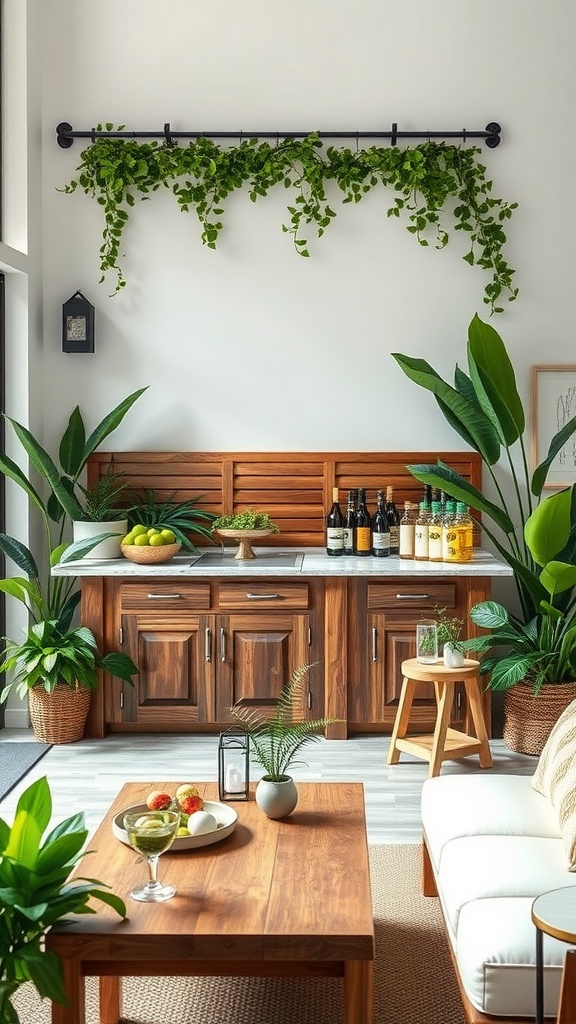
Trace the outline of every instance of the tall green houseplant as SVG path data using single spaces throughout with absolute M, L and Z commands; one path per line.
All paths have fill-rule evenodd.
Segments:
M 576 488 L 570 488 L 542 497 L 549 469 L 554 459 L 576 430 L 576 416 L 551 438 L 546 458 L 530 473 L 525 438 L 526 419 L 512 364 L 502 339 L 493 327 L 475 315 L 469 326 L 467 348 L 468 374 L 456 364 L 453 385 L 444 380 L 426 360 L 392 352 L 397 363 L 410 379 L 433 394 L 444 417 L 464 441 L 479 454 L 497 493 L 493 502 L 440 459 L 434 464 L 414 464 L 407 467 L 419 481 L 439 488 L 482 513 L 483 529 L 500 555 L 512 567 L 524 622 L 547 610 L 551 595 L 561 609 L 566 609 L 571 601 L 574 582 L 572 573 L 576 551 Z M 496 468 L 501 461 L 508 467 L 513 496 L 507 500 Z

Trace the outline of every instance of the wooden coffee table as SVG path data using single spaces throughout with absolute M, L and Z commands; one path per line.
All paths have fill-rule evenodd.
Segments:
M 173 791 L 175 782 L 128 783 L 124 786 L 89 844 L 90 852 L 80 866 L 78 874 L 102 880 L 127 903 L 128 920 L 123 921 L 107 907 L 98 903 L 95 916 L 75 916 L 70 926 L 55 925 L 47 934 L 47 947 L 63 959 L 69 1006 L 53 1005 L 52 1024 L 85 1024 L 84 976 L 100 977 L 100 1024 L 118 1024 L 121 1014 L 121 977 L 137 976 L 219 975 L 224 976 L 308 976 L 343 977 L 346 1024 L 370 1024 L 373 1020 L 373 974 L 374 940 L 369 870 L 362 784 L 354 783 L 298 783 L 299 802 L 295 812 L 283 821 L 268 820 L 252 800 L 233 804 L 240 818 L 232 835 L 213 845 L 192 851 L 162 854 L 158 876 L 176 886 L 177 895 L 166 903 L 144 904 L 131 900 L 130 890 L 147 876 L 145 862 L 112 835 L 111 820 L 119 811 L 143 801 L 152 788 Z M 218 799 L 215 784 L 198 785 L 205 799 Z

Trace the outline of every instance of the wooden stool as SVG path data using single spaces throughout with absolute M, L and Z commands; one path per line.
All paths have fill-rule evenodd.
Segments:
M 492 758 L 484 719 L 479 681 L 479 661 L 465 659 L 463 667 L 454 669 L 448 668 L 440 661 L 432 665 L 423 664 L 414 659 L 408 659 L 402 663 L 403 683 L 387 760 L 387 764 L 398 764 L 401 751 L 413 754 L 428 761 L 430 765 L 428 777 L 439 775 L 442 761 L 460 758 L 478 752 L 482 768 L 492 768 Z M 419 682 L 433 683 L 437 707 L 437 719 L 433 734 L 407 736 L 409 717 L 417 686 Z M 454 687 L 457 682 L 463 682 L 476 734 L 471 736 L 453 729 L 449 725 L 454 695 Z

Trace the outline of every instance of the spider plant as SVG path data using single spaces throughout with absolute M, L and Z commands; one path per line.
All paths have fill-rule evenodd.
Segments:
M 132 503 L 127 510 L 130 529 L 137 524 L 160 529 L 170 529 L 184 548 L 193 551 L 197 550 L 189 535 L 196 533 L 212 541 L 211 526 L 217 515 L 200 507 L 201 496 L 197 496 L 184 501 L 175 500 L 176 491 L 164 499 L 159 497 L 154 489 L 149 489 L 143 496 L 132 494 Z

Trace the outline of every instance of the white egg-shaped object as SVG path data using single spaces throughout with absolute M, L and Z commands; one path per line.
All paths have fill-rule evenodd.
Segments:
M 199 810 L 190 815 L 187 822 L 187 827 L 190 834 L 194 836 L 203 834 L 214 831 L 217 827 L 216 819 L 210 812 Z

